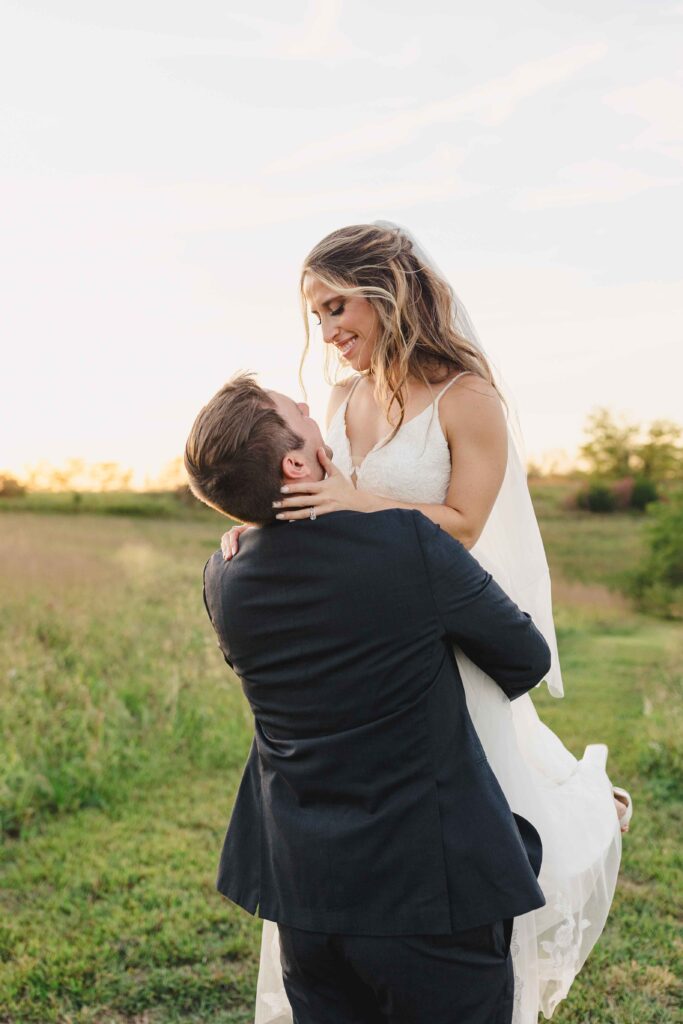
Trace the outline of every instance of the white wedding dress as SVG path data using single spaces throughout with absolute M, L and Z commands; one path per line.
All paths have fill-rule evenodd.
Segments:
M 511 808 L 533 823 L 543 840 L 543 860 L 539 882 L 546 898 L 546 906 L 515 919 L 511 946 L 515 980 L 513 1024 L 537 1024 L 539 1011 L 548 1019 L 564 997 L 602 931 L 614 893 L 621 855 L 621 834 L 606 768 L 607 748 L 601 744 L 590 745 L 578 761 L 540 720 L 528 694 L 510 703 L 499 687 L 456 648 L 455 652 L 474 726 Z M 505 479 L 483 533 L 471 552 L 521 608 L 530 613 L 552 649 L 553 665 L 546 681 L 555 697 L 563 694 L 551 608 L 549 573 L 519 454 L 511 440 Z M 333 450 L 335 464 L 367 491 L 406 501 L 444 503 L 451 473 L 450 453 L 438 416 L 438 400 L 454 378 L 424 412 L 405 422 L 389 444 L 378 443 L 357 467 L 353 463 L 345 425 L 346 408 L 353 388 L 331 422 L 327 440 Z M 292 1024 L 292 1015 L 282 983 L 277 926 L 264 921 L 255 1024 Z

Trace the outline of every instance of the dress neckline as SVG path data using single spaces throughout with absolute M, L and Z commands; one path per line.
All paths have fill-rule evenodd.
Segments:
M 357 464 L 355 463 L 347 428 L 346 411 L 351 397 L 362 377 L 358 376 L 350 389 L 348 394 L 339 408 L 332 422 L 340 415 L 342 419 L 343 434 L 347 449 L 347 453 L 352 467 L 352 474 L 357 483 L 360 472 L 369 457 L 389 442 L 394 440 L 405 428 L 418 421 L 428 412 L 434 413 L 443 394 L 456 381 L 472 371 L 462 371 L 451 378 L 439 392 L 429 405 L 418 413 L 402 423 L 398 431 L 391 437 L 391 431 L 384 435 L 363 457 Z

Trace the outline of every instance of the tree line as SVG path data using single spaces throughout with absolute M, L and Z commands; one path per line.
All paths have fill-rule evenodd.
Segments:
M 602 408 L 591 413 L 584 429 L 586 440 L 580 449 L 580 457 L 587 470 L 587 481 L 576 497 L 577 505 L 590 511 L 607 512 L 627 508 L 642 510 L 661 496 L 662 490 L 683 479 L 683 427 L 669 420 L 656 420 L 644 429 L 640 424 L 615 417 L 609 410 Z

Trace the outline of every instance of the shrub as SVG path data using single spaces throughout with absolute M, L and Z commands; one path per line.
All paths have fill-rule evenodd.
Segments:
M 648 526 L 648 538 L 650 546 L 652 563 L 660 579 L 674 586 L 683 586 L 683 489 L 671 495 L 670 500 L 653 509 L 651 513 L 652 518 Z
M 182 484 L 173 490 L 172 494 L 178 503 L 184 506 L 196 508 L 199 500 L 192 492 L 187 484 Z
M 671 494 L 669 500 L 651 507 L 646 532 L 648 550 L 645 558 L 631 578 L 631 590 L 641 608 L 666 617 L 677 617 L 683 614 L 683 489 Z
M 0 498 L 11 498 L 23 496 L 27 489 L 14 477 L 8 474 L 0 474 Z
M 632 489 L 630 500 L 630 506 L 636 510 L 644 511 L 647 505 L 658 500 L 659 496 L 658 490 L 656 484 L 651 480 L 644 478 L 640 478 L 634 482 Z
M 592 481 L 588 487 L 577 494 L 577 507 L 593 512 L 605 513 L 614 511 L 617 506 L 615 495 L 608 485 L 599 481 Z
M 566 509 L 577 508 L 598 513 L 611 512 L 615 510 L 624 511 L 631 509 L 643 512 L 650 503 L 659 500 L 659 494 L 656 484 L 649 479 L 628 476 L 612 482 L 595 479 L 588 482 L 579 492 L 568 496 L 563 504 Z
M 626 510 L 632 507 L 633 498 L 636 482 L 634 478 L 630 476 L 615 481 L 611 486 L 611 490 L 615 500 L 615 505 L 618 510 Z

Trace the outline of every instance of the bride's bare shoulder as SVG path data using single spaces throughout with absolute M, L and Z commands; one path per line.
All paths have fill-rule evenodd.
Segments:
M 485 379 L 474 373 L 468 373 L 454 380 L 451 386 L 447 388 L 441 399 L 440 404 L 443 408 L 470 413 L 475 409 L 483 410 L 489 405 L 494 411 L 501 406 L 500 396 L 494 385 Z
M 501 443 L 507 434 L 505 412 L 499 393 L 493 384 L 476 374 L 467 374 L 454 382 L 444 394 L 440 402 L 440 417 L 447 434 L 457 432 L 461 437 L 463 430 L 480 434 L 491 442 L 498 438 Z
M 498 392 L 493 384 L 477 374 L 473 373 L 467 373 L 459 377 L 448 390 L 445 397 L 450 393 L 455 393 L 463 395 L 471 394 L 489 398 L 494 397 L 499 398 Z

